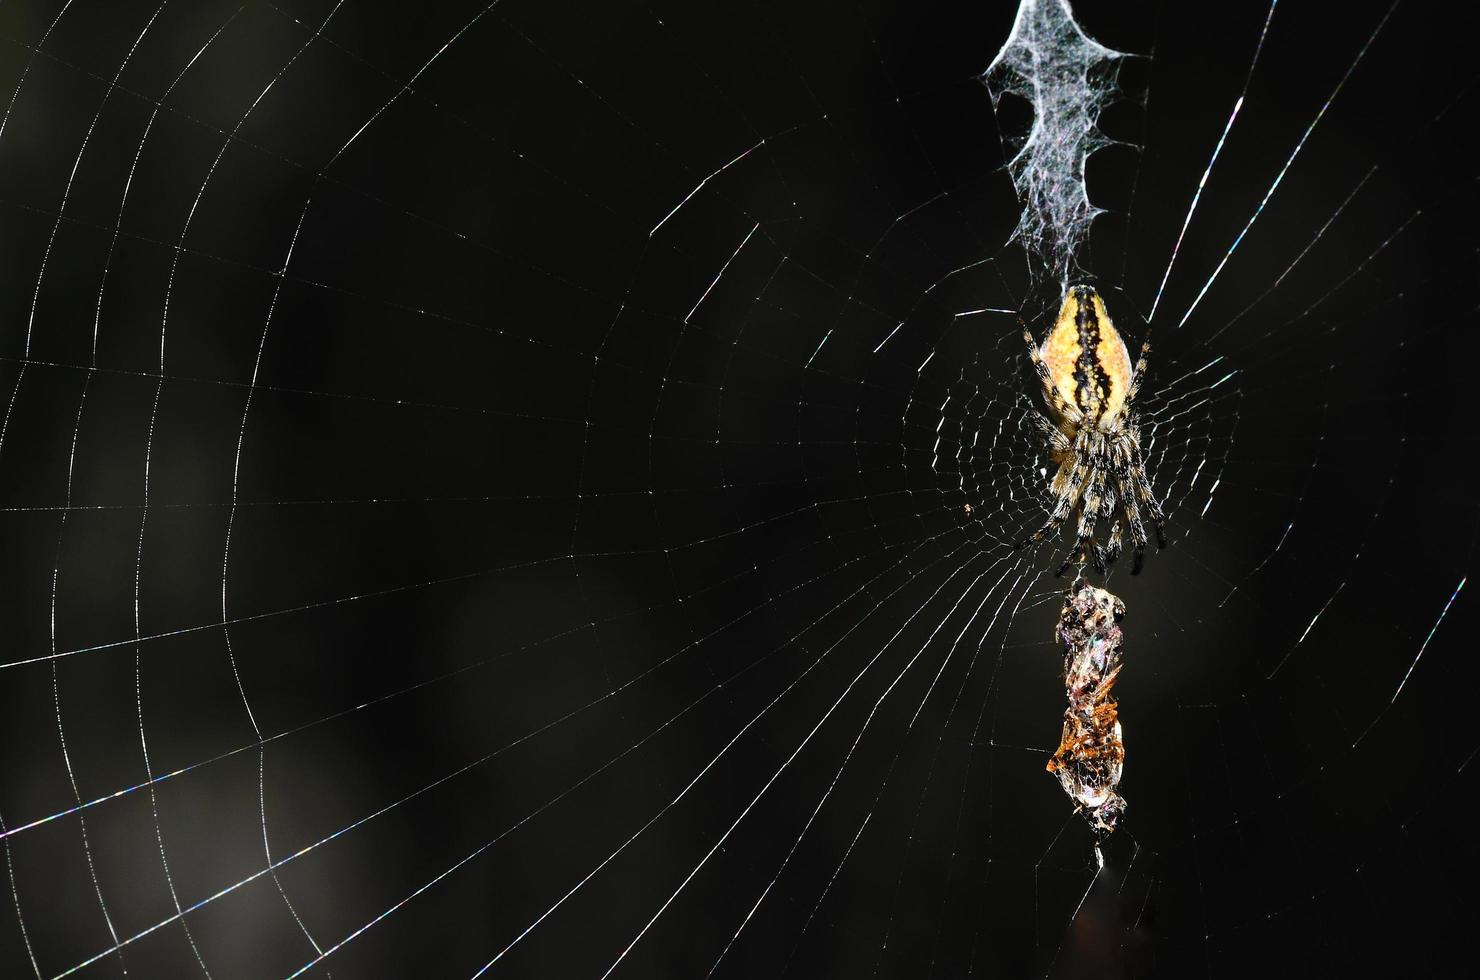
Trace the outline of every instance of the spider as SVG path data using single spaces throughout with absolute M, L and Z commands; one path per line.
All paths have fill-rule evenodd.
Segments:
M 1126 346 L 1108 315 L 1103 301 L 1093 286 L 1077 285 L 1068 290 L 1057 319 L 1040 348 L 1026 326 L 1023 334 L 1053 419 L 1034 413 L 1048 444 L 1050 459 L 1059 466 L 1049 486 L 1054 503 L 1046 523 L 1017 547 L 1036 544 L 1054 535 L 1072 514 L 1079 513 L 1075 546 L 1057 572 L 1060 576 L 1073 564 L 1091 563 L 1102 574 L 1122 553 L 1122 518 L 1128 529 L 1134 556 L 1132 574 L 1140 573 L 1147 541 L 1144 513 L 1154 528 L 1159 549 L 1166 547 L 1163 513 L 1146 476 L 1140 446 L 1140 433 L 1131 409 L 1147 367 L 1148 339 L 1133 370 Z M 1113 520 L 1107 545 L 1102 547 L 1093 536 L 1098 520 Z

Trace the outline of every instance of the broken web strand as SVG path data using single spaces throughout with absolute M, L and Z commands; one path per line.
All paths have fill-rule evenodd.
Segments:
M 1273 293 L 1316 246 L 1376 174 L 1396 157 L 1410 151 L 1420 138 L 1432 130 L 1476 89 L 1476 83 L 1480 81 L 1480 73 L 1470 79 L 1441 109 L 1418 127 L 1387 154 L 1383 160 L 1373 164 L 1362 176 L 1307 243 L 1266 289 L 1219 328 L 1208 335 L 1205 342 L 1210 343 L 1241 320 Z M 1333 293 L 1346 284 L 1344 280 L 1331 289 Z M 1276 329 L 1282 329 L 1295 321 L 1291 320 Z M 1439 199 L 1446 197 L 1448 193 L 1440 192 Z
M 1264 333 L 1245 342 L 1239 352 L 1242 362 L 1252 367 L 1266 364 L 1283 353 L 1284 349 L 1270 343 L 1277 338 L 1297 342 L 1287 331 L 1297 325 L 1309 328 L 1325 325 L 1327 333 L 1335 335 L 1357 317 L 1348 316 L 1322 323 L 1314 314 L 1365 273 L 1370 273 L 1389 252 L 1391 246 L 1402 238 L 1414 236 L 1410 229 L 1427 217 L 1429 224 L 1442 226 L 1449 220 L 1446 207 L 1470 193 L 1474 180 L 1465 178 L 1439 190 L 1424 204 L 1403 218 L 1384 236 L 1376 241 L 1374 247 L 1347 272 L 1298 313 L 1269 327 Z M 1460 255 L 1441 265 L 1435 274 L 1426 277 L 1418 284 L 1426 286 L 1444 282 L 1472 263 L 1472 257 Z M 1404 301 L 1413 290 L 1400 288 L 1383 296 L 1378 302 L 1383 307 Z M 1242 317 L 1242 313 L 1216 332 L 1216 337 Z M 1379 169 L 1381 165 L 1374 165 L 1363 178 L 1362 184 Z M 1360 186 L 1343 203 L 1341 210 L 1356 196 Z M 1321 233 L 1339 216 L 1334 214 Z
M 1317 111 L 1315 115 L 1244 226 L 1235 237 L 1228 249 L 1177 323 L 1179 328 L 1186 323 L 1218 277 L 1272 197 L 1319 123 L 1362 61 L 1402 0 L 1394 0 L 1372 31 L 1331 93 Z
M 1292 326 L 1309 319 L 1318 308 L 1337 295 L 1388 250 L 1389 246 L 1413 224 L 1426 215 L 1432 221 L 1443 222 L 1449 205 L 1468 190 L 1472 179 L 1463 179 L 1435 192 L 1430 199 L 1398 223 L 1388 235 L 1377 242 L 1373 250 L 1303 310 L 1291 318 L 1278 322 L 1262 334 L 1248 340 L 1240 350 L 1241 360 L 1251 366 L 1278 356 L 1280 352 L 1270 347 L 1269 341 Z M 1474 75 L 1435 114 L 1413 129 L 1405 139 L 1394 144 L 1380 160 L 1369 167 L 1310 239 L 1266 289 L 1225 323 L 1199 342 L 1210 345 L 1268 298 L 1316 247 L 1376 174 L 1400 157 L 1409 153 L 1418 142 L 1475 91 L 1480 75 Z M 1423 280 L 1422 285 L 1443 281 L 1451 272 L 1446 270 Z M 1403 299 L 1405 290 L 1385 296 L 1380 302 L 1386 304 Z M 1332 326 L 1333 332 L 1342 325 L 1338 323 Z M 1463 258 L 1457 264 L 1467 264 Z
M 1250 85 L 1272 21 L 1278 0 L 1272 0 L 1258 39 L 1242 89 L 1215 145 L 1207 166 L 1196 187 L 1167 264 L 1146 319 L 1150 321 L 1154 318 L 1188 228 L 1212 173 L 1214 167 L 1247 96 Z

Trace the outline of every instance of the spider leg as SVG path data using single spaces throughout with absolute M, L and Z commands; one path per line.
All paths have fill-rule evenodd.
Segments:
M 1091 477 L 1080 508 L 1080 516 L 1075 547 L 1056 574 L 1061 575 L 1074 561 L 1090 561 L 1099 573 L 1103 574 L 1105 570 L 1103 554 L 1093 538 L 1093 531 L 1098 520 L 1103 514 L 1103 506 L 1107 496 L 1105 471 L 1095 465 L 1090 471 Z
M 1123 551 L 1122 536 L 1122 522 L 1117 518 L 1113 523 L 1109 540 L 1105 550 L 1105 562 L 1107 567 L 1117 561 Z
M 1112 520 L 1110 536 L 1105 551 L 1105 559 L 1107 566 L 1116 562 L 1123 553 L 1123 537 L 1128 517 L 1122 518 L 1133 495 L 1127 484 L 1127 457 L 1128 445 L 1126 440 L 1112 440 L 1109 448 L 1109 459 L 1107 467 L 1110 471 L 1111 481 L 1110 491 L 1106 496 L 1103 516 L 1107 520 Z M 1134 440 L 1134 429 L 1130 437 Z
M 1133 554 L 1131 574 L 1136 576 L 1142 569 L 1147 541 L 1145 528 L 1137 501 L 1136 482 L 1133 470 L 1117 474 L 1116 478 L 1121 488 L 1123 510 L 1129 530 Z
M 1134 401 L 1141 386 L 1148 366 L 1148 356 L 1151 349 L 1149 331 L 1142 345 L 1137 363 L 1135 364 L 1125 400 L 1125 404 L 1129 405 Z
M 1135 493 L 1144 504 L 1156 534 L 1158 550 L 1168 547 L 1165 532 L 1164 514 L 1146 478 L 1144 468 L 1139 464 L 1131 469 L 1131 479 Z
M 1066 453 L 1071 450 L 1072 445 L 1067 436 L 1043 413 L 1033 410 L 1033 420 L 1048 444 L 1050 451 L 1056 453 Z
M 1030 330 L 1025 329 L 1022 336 L 1028 347 L 1030 359 L 1038 376 L 1046 401 L 1064 420 L 1076 426 L 1082 421 L 1082 415 L 1076 406 L 1064 399 L 1051 379 L 1048 368 L 1034 339 Z
M 1119 497 L 1118 489 L 1119 483 L 1113 470 L 1106 470 L 1104 494 L 1099 516 L 1101 520 L 1110 523 L 1110 537 L 1101 550 L 1104 565 L 1107 569 L 1117 560 L 1121 553 L 1121 523 L 1118 517 Z
M 1087 467 L 1079 463 L 1066 461 L 1059 469 L 1051 485 L 1051 493 L 1058 501 L 1045 523 L 1031 535 L 1015 544 L 1015 550 L 1031 544 L 1037 544 L 1056 532 L 1078 504 L 1091 473 Z

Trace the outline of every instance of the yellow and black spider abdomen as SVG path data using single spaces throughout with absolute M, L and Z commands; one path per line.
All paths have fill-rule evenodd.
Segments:
M 1125 405 L 1132 376 L 1132 365 L 1126 345 L 1109 317 L 1102 299 L 1093 287 L 1081 285 L 1069 289 L 1055 323 L 1042 345 L 1040 352 L 1053 385 L 1066 402 L 1075 406 L 1087 422 L 1098 423 L 1102 420 L 1115 420 Z

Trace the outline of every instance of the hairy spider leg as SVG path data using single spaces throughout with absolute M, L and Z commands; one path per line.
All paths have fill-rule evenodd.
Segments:
M 1057 453 L 1066 453 L 1071 450 L 1072 444 L 1060 429 L 1046 416 L 1035 409 L 1032 413 L 1034 422 L 1048 443 L 1051 451 Z
M 1129 383 L 1124 405 L 1127 409 L 1133 403 L 1138 393 L 1148 367 L 1148 358 L 1151 348 L 1149 332 L 1141 347 L 1139 357 L 1134 367 L 1131 379 Z
M 1053 382 L 1046 364 L 1030 330 L 1025 329 L 1022 336 L 1028 347 L 1030 359 L 1036 371 L 1046 399 L 1066 422 L 1077 426 L 1082 420 L 1082 415 L 1078 408 L 1063 397 Z
M 1111 525 L 1111 533 L 1105 551 L 1105 559 L 1107 566 L 1117 561 L 1123 551 L 1122 532 L 1122 521 L 1117 517 Z
M 1128 440 L 1122 436 L 1110 441 L 1109 480 L 1101 515 L 1104 520 L 1111 521 L 1111 533 L 1104 551 L 1104 560 L 1107 567 L 1115 563 L 1123 552 L 1123 535 L 1124 525 L 1122 520 L 1130 495 L 1126 488 L 1125 475 L 1129 470 L 1128 449 Z
M 1137 499 L 1145 500 L 1139 487 L 1133 469 L 1115 475 L 1121 488 L 1122 502 L 1128 527 L 1133 554 L 1131 574 L 1136 576 L 1142 569 L 1147 542 L 1146 530 Z
M 1161 507 L 1148 483 L 1143 466 L 1136 466 L 1131 473 L 1131 478 L 1137 494 L 1145 504 L 1155 531 L 1158 549 L 1164 549 L 1168 546 L 1165 531 L 1164 516 Z
M 1061 576 L 1069 566 L 1077 561 L 1089 561 L 1099 573 L 1104 574 L 1105 564 L 1101 550 L 1092 537 L 1097 522 L 1101 515 L 1106 494 L 1106 472 L 1096 464 L 1091 470 L 1091 477 L 1080 508 L 1080 517 L 1074 550 L 1061 566 L 1056 574 Z
M 1121 487 L 1123 502 L 1132 525 L 1132 539 L 1135 546 L 1132 574 L 1139 574 L 1143 563 L 1146 544 L 1146 534 L 1136 502 L 1137 498 L 1145 504 L 1156 533 L 1158 549 L 1167 547 L 1164 525 L 1164 515 L 1146 480 L 1143 461 L 1140 457 L 1140 442 L 1138 429 L 1134 425 L 1126 427 L 1125 438 L 1131 459 L 1123 461 L 1123 472 L 1116 475 Z M 1140 390 L 1148 365 L 1151 347 L 1149 333 L 1143 341 L 1127 392 L 1126 407 L 1130 406 Z
M 1103 473 L 1102 500 L 1098 520 L 1110 523 L 1111 535 L 1105 545 L 1101 546 L 1101 556 L 1104 568 L 1109 568 L 1118 558 L 1120 553 L 1118 509 L 1120 505 L 1117 480 L 1115 478 L 1115 470 L 1111 468 Z
M 1037 544 L 1056 532 L 1076 507 L 1093 472 L 1090 468 L 1074 460 L 1068 460 L 1063 463 L 1056 474 L 1051 489 L 1058 502 L 1045 524 L 1031 535 L 1018 543 L 1014 549 L 1020 549 L 1030 544 Z

